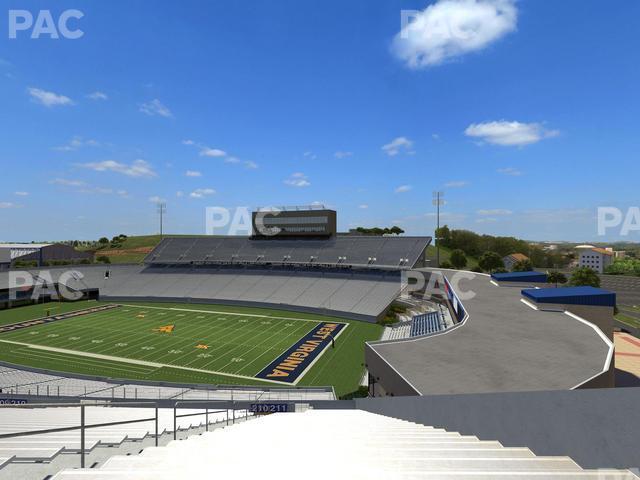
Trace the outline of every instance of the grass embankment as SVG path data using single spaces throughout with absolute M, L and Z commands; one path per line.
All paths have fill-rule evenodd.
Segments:
M 436 247 L 432 245 L 430 245 L 427 250 L 427 258 L 431 261 L 429 265 L 433 267 L 437 267 L 436 260 L 437 256 Z M 450 262 L 451 250 L 450 248 L 440 246 L 440 262 Z M 466 256 L 467 260 L 467 264 L 464 270 L 470 270 L 478 266 L 478 261 L 475 257 Z

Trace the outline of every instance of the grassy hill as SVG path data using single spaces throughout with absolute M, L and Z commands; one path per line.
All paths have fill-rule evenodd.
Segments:
M 436 260 L 437 256 L 436 251 L 436 246 L 430 245 L 427 250 L 427 257 L 431 262 L 429 266 L 436 267 Z M 441 263 L 445 261 L 450 262 L 451 249 L 444 247 L 440 247 L 440 261 Z M 469 270 L 478 266 L 478 260 L 473 257 L 467 256 L 467 265 L 464 269 Z
M 111 263 L 140 263 L 151 250 L 161 241 L 161 235 L 147 235 L 145 236 L 132 236 L 128 237 L 117 246 L 108 245 L 103 248 L 96 251 L 96 256 L 104 256 L 108 257 Z M 167 237 L 192 236 L 193 235 L 163 235 Z

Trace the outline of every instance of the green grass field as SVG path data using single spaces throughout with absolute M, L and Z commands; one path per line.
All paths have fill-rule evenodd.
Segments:
M 268 382 L 254 376 L 321 322 L 339 322 L 347 324 L 336 340 L 335 348 L 328 347 L 298 381 L 297 385 L 333 386 L 339 396 L 356 390 L 363 371 L 364 341 L 380 338 L 381 329 L 378 325 L 289 311 L 210 305 L 156 304 L 136 304 L 132 303 L 113 309 L 7 332 L 0 333 L 0 360 L 62 372 L 71 372 L 125 379 L 157 380 L 178 382 L 278 386 L 282 384 Z M 103 304 L 96 301 L 29 306 L 0 312 L 0 326 L 43 316 L 48 307 L 53 315 Z M 171 332 L 158 331 L 169 325 Z

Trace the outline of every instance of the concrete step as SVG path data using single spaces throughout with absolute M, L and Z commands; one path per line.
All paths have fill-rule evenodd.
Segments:
M 46 462 L 50 461 L 62 452 L 62 447 L 52 448 L 48 447 L 44 448 L 40 447 L 0 447 L 0 458 L 8 458 L 13 457 L 12 462 Z

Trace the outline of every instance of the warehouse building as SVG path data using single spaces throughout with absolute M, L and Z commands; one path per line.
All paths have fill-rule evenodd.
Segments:
M 77 251 L 72 247 L 64 244 L 34 243 L 17 243 L 13 244 L 0 244 L 0 268 L 7 268 L 16 261 L 23 262 L 35 262 L 35 266 L 43 266 L 48 264 L 61 262 L 76 263 L 93 260 L 93 253 Z

